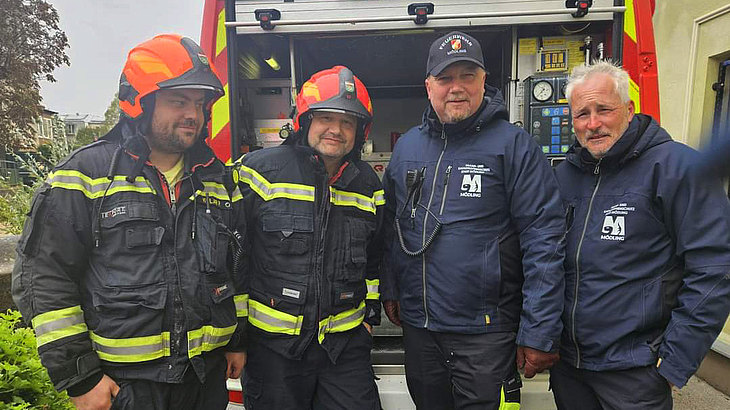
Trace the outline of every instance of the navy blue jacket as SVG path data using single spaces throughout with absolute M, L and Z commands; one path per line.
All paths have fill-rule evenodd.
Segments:
M 624 369 L 658 363 L 659 374 L 681 388 L 695 371 L 725 322 L 730 306 L 730 206 L 718 179 L 701 176 L 694 167 L 698 154 L 690 148 L 676 142 L 648 116 L 637 114 L 624 134 L 599 163 L 577 144 L 556 171 L 562 194 L 571 214 L 566 247 L 566 299 L 563 319 L 565 326 L 561 344 L 561 358 L 575 367 L 597 371 Z
M 430 107 L 425 113 L 423 123 L 407 132 L 397 143 L 383 181 L 386 197 L 386 252 L 381 281 L 382 300 L 400 300 L 401 319 L 410 325 L 434 331 L 473 334 L 501 331 L 518 331 L 517 343 L 544 351 L 556 350 L 562 327 L 560 316 L 563 309 L 564 278 L 563 261 L 564 215 L 554 175 L 547 161 L 529 134 L 509 123 L 501 92 L 489 86 L 481 107 L 473 116 L 459 123 L 442 126 Z M 401 248 L 397 233 L 393 228 L 396 218 L 400 225 L 404 244 L 411 251 L 416 251 L 427 241 L 439 221 L 442 226 L 429 248 L 421 256 L 409 256 Z M 425 175 L 420 191 L 413 200 L 407 200 L 406 171 L 423 169 Z

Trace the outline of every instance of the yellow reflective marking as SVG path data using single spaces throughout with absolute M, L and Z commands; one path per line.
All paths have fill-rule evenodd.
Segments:
M 60 319 L 78 315 L 79 314 L 84 314 L 80 306 L 76 305 L 71 307 L 66 308 L 47 312 L 38 315 L 32 319 L 31 323 L 34 328 L 47 323 Z
M 317 86 L 315 84 L 308 81 L 303 86 L 302 91 L 302 95 L 305 97 L 313 97 L 317 100 L 315 101 L 319 101 L 321 100 L 320 93 Z
M 173 75 L 168 66 L 157 58 L 139 54 L 135 54 L 131 56 L 130 55 L 130 59 L 135 60 L 140 69 L 146 74 L 162 73 L 168 78 L 173 76 Z
M 215 139 L 223 129 L 230 121 L 229 100 L 229 87 L 226 83 L 223 88 L 224 90 L 224 95 L 213 104 L 211 111 L 212 131 L 211 140 Z
M 226 48 L 227 43 L 226 40 L 225 17 L 225 8 L 222 8 L 218 16 L 216 35 L 216 49 L 215 56 L 218 57 Z
M 629 77 L 629 95 L 630 99 L 634 102 L 635 110 L 636 113 L 641 113 L 641 108 L 640 87 Z
M 77 334 L 84 333 L 88 331 L 87 325 L 84 323 L 80 323 L 62 329 L 51 331 L 44 334 L 36 337 L 37 346 L 39 347 L 45 344 L 61 339 L 65 337 L 72 336 Z
M 277 198 L 286 198 L 305 201 L 314 202 L 314 192 L 315 190 L 313 186 L 287 183 L 271 183 L 258 173 L 258 172 L 251 168 L 241 165 L 241 168 L 251 174 L 252 178 L 245 176 L 240 176 L 241 180 L 245 183 L 263 199 L 266 201 Z M 275 192 L 270 194 L 263 191 L 255 182 L 258 182 L 266 186 L 268 190 L 292 188 L 290 189 L 307 191 L 307 194 L 297 194 L 289 192 Z
M 636 31 L 636 25 L 634 5 L 634 0 L 626 0 L 625 4 L 626 8 L 624 15 L 624 32 L 635 42 L 637 42 Z

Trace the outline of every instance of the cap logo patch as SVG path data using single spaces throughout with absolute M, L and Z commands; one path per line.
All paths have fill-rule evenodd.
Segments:
M 473 43 L 467 38 L 459 34 L 455 34 L 447 37 L 439 46 L 438 50 L 444 50 L 448 44 L 448 48 L 446 51 L 446 55 L 450 55 L 458 53 L 468 53 L 467 47 L 473 47 Z
M 207 66 L 209 65 L 209 61 L 207 57 L 203 54 L 202 53 L 197 55 L 202 64 L 206 65 Z
M 353 82 L 345 82 L 345 88 L 347 92 L 352 93 L 355 91 L 355 86 Z

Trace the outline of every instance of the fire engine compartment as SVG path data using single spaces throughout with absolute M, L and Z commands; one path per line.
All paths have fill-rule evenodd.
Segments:
M 585 46 L 585 38 L 590 36 L 592 43 L 591 59 L 598 56 L 598 44 L 602 44 L 604 58 L 610 57 L 611 21 L 551 25 L 539 24 L 515 26 L 450 27 L 445 29 L 291 34 L 268 33 L 237 35 L 237 131 L 233 133 L 240 145 L 253 149 L 280 144 L 278 130 L 288 121 L 293 111 L 292 89 L 296 92 L 309 77 L 318 71 L 337 65 L 346 65 L 361 79 L 368 89 L 373 103 L 374 119 L 370 135 L 372 146 L 366 148 L 374 161 L 387 161 L 395 138 L 420 122 L 428 103 L 424 82 L 428 47 L 435 38 L 454 30 L 461 30 L 477 38 L 481 44 L 488 74 L 486 83 L 501 90 L 507 103 L 511 121 L 524 127 L 538 139 L 545 139 L 545 154 L 558 154 L 550 151 L 550 117 L 541 128 L 533 129 L 532 125 L 541 120 L 525 117 L 533 112 L 538 114 L 546 108 L 567 107 L 567 103 L 559 88 L 565 84 L 557 81 L 567 76 L 567 69 L 583 61 L 586 53 L 579 49 Z M 554 95 L 549 101 L 538 101 L 532 95 L 532 87 L 541 79 L 550 79 Z M 565 58 L 565 69 L 545 69 L 543 54 L 552 54 L 552 58 Z M 565 127 L 566 115 L 561 110 L 563 153 L 572 137 L 572 126 Z

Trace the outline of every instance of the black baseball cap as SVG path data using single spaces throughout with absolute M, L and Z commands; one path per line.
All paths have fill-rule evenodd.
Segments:
M 427 75 L 437 75 L 445 69 L 450 64 L 460 61 L 470 61 L 485 69 L 484 61 L 480 44 L 475 38 L 462 32 L 454 31 L 439 38 L 432 43 L 429 53 L 426 70 Z

